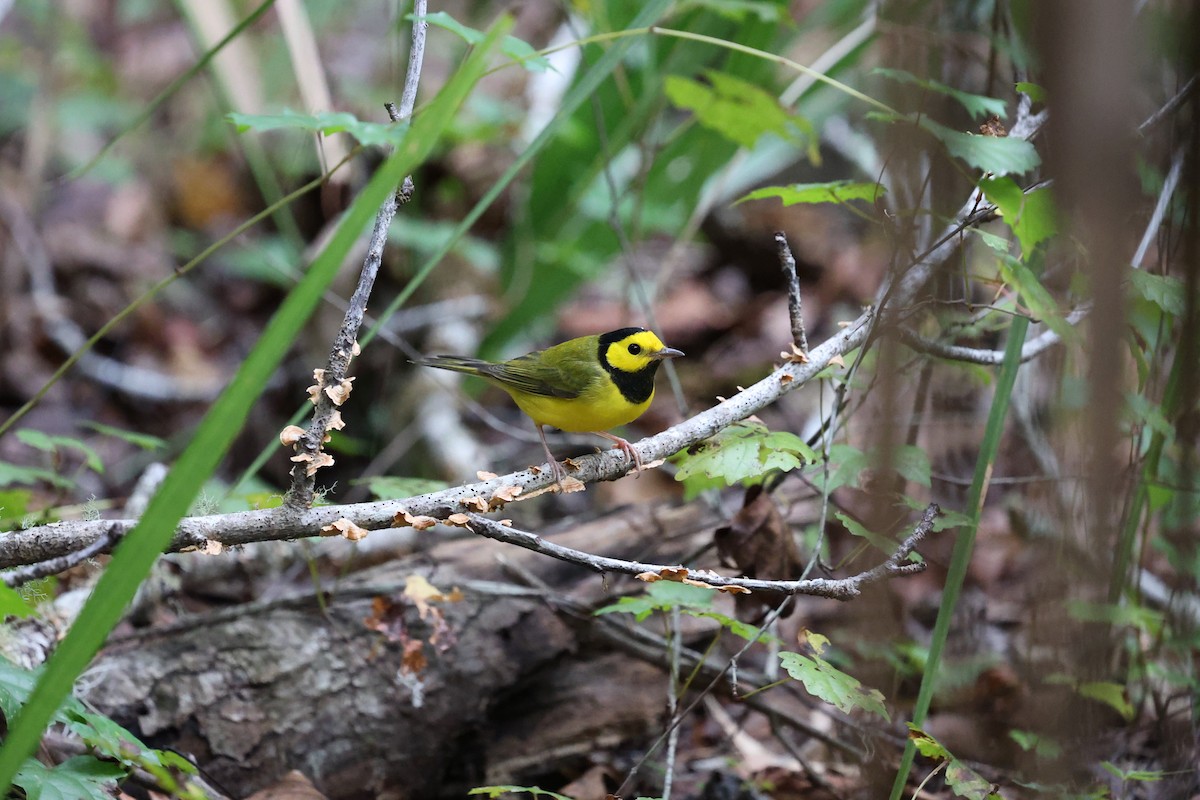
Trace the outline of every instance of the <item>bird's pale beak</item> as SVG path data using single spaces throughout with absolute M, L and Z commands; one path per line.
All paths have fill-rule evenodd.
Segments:
M 652 354 L 652 358 L 660 360 L 684 356 L 682 351 L 670 347 L 666 347 Z

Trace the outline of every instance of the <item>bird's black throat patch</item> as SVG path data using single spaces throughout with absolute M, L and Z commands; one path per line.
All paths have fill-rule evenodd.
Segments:
M 638 404 L 646 402 L 654 392 L 654 381 L 657 370 L 661 362 L 656 359 L 640 370 L 632 372 L 613 367 L 607 356 L 609 346 L 624 339 L 632 334 L 641 332 L 645 329 L 634 327 L 628 327 L 605 333 L 599 337 L 598 348 L 598 357 L 601 364 L 608 373 L 624 398 L 631 403 Z

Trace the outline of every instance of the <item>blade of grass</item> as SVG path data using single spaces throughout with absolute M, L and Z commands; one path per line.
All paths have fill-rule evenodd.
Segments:
M 17 771 L 37 745 L 42 733 L 76 679 L 97 652 L 203 484 L 212 473 L 244 423 L 249 410 L 335 276 L 348 251 L 389 193 L 426 158 L 443 134 L 464 98 L 483 74 L 488 52 L 512 27 L 506 19 L 495 26 L 424 113 L 418 117 L 403 145 L 387 159 L 350 207 L 332 239 L 275 314 L 231 383 L 206 415 L 195 436 L 151 501 L 139 524 L 123 540 L 76 621 L 48 663 L 27 704 L 12 723 L 0 752 L 0 794 L 5 795 Z
M 913 724 L 920 727 L 927 716 L 952 616 L 961 592 L 971 557 L 982 509 L 999 449 L 1016 376 L 1021 363 L 1021 354 L 1029 324 L 1028 317 L 1017 315 L 1010 326 L 1005 351 L 968 498 L 969 525 L 961 530 L 955 543 L 925 668 L 913 714 Z M 891 800 L 900 800 L 911 769 L 916 750 L 914 740 L 908 738 L 890 796 Z

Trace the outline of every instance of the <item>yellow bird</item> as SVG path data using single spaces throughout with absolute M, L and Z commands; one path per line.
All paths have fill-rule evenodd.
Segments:
M 681 351 L 666 346 L 654 333 L 641 328 L 629 327 L 602 334 L 581 337 L 502 362 L 490 362 L 478 359 L 447 355 L 431 356 L 413 363 L 479 376 L 506 391 L 521 410 L 533 420 L 560 487 L 565 473 L 550 451 L 543 428 L 548 425 L 570 432 L 591 432 L 610 440 L 630 457 L 637 469 L 643 468 L 640 456 L 628 441 L 606 431 L 635 420 L 647 410 L 654 396 L 654 377 L 663 360 L 684 355 Z

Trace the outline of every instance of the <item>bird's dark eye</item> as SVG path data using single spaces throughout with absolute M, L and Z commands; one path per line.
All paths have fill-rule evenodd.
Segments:
M 632 355 L 636 355 L 642 352 L 642 346 L 636 343 L 633 343 L 628 346 L 628 352 Z

